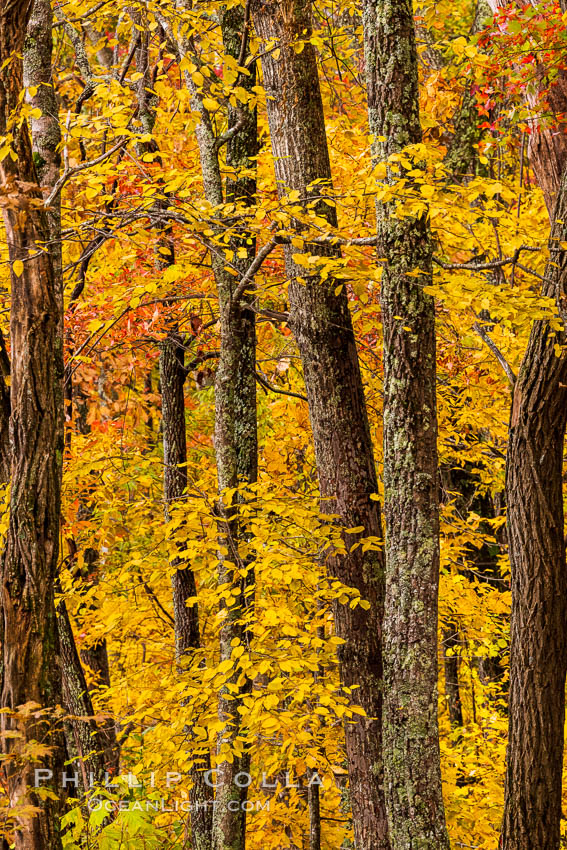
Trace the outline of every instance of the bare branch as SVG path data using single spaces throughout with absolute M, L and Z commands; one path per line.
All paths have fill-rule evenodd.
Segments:
M 475 322 L 472 327 L 497 359 L 506 375 L 513 389 L 516 382 L 516 376 L 511 367 L 500 350 L 489 335 L 485 328 L 480 325 L 479 322 Z
M 241 114 L 236 124 L 226 131 L 216 140 L 215 145 L 217 152 L 224 145 L 227 143 L 241 130 L 245 123 L 245 117 L 243 111 L 240 110 Z
M 44 207 L 48 209 L 69 179 L 78 173 L 98 165 L 103 162 L 122 147 L 123 147 L 127 140 L 127 137 L 122 137 L 114 146 L 104 153 L 92 160 L 87 161 L 73 167 L 67 167 L 55 184 L 49 196 L 44 202 Z
M 279 237 L 273 237 L 258 253 L 248 269 L 241 279 L 232 296 L 233 303 L 238 303 L 244 294 L 246 290 L 251 284 L 255 275 L 265 260 L 272 252 L 283 240 Z
M 307 402 L 308 401 L 307 397 L 301 394 L 279 388 L 271 384 L 259 373 L 255 372 L 256 379 L 261 386 L 265 389 L 275 393 L 289 396 L 294 397 Z
M 472 262 L 452 264 L 443 262 L 438 257 L 433 257 L 434 263 L 445 270 L 464 270 L 477 271 L 494 270 L 510 264 L 514 265 L 518 263 L 519 258 L 522 251 L 538 252 L 542 249 L 534 246 L 527 246 L 523 245 L 516 249 L 513 255 L 502 259 L 478 263 Z

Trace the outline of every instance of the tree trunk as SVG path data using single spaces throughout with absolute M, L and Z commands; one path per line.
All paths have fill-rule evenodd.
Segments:
M 162 433 L 164 460 L 164 519 L 169 522 L 171 506 L 185 498 L 188 480 L 184 385 L 186 376 L 185 361 L 185 346 L 176 321 L 169 322 L 167 335 L 161 344 L 159 362 L 162 405 Z M 180 673 L 190 662 L 192 657 L 201 647 L 198 605 L 188 605 L 186 600 L 197 597 L 195 577 L 189 561 L 177 556 L 172 562 L 174 570 L 171 580 L 173 606 L 176 662 Z M 205 775 L 210 766 L 208 753 L 202 765 L 191 768 L 191 786 L 190 843 L 193 850 L 210 850 L 213 812 L 213 790 L 205 781 Z M 140 33 L 136 56 L 137 71 L 141 74 L 137 87 L 138 115 L 142 132 L 152 133 L 155 122 L 155 97 L 151 94 L 152 86 L 149 59 L 149 32 L 140 13 L 130 10 L 133 25 Z M 171 231 L 162 222 L 159 226 L 155 264 L 158 269 L 164 270 L 176 262 Z M 162 211 L 167 201 L 160 199 L 154 204 L 157 212 Z M 158 149 L 154 141 L 142 145 L 155 153 Z
M 59 177 L 61 161 L 60 145 L 61 139 L 58 102 L 52 77 L 53 29 L 53 12 L 49 0 L 33 0 L 31 15 L 28 23 L 24 47 L 23 62 L 24 84 L 28 90 L 27 99 L 31 106 L 40 110 L 41 115 L 31 118 L 31 132 L 33 157 L 40 185 L 49 193 Z M 51 238 L 49 249 L 53 267 L 58 297 L 62 300 L 62 250 L 61 227 L 61 202 L 59 194 L 52 203 L 47 213 Z M 30 86 L 34 94 L 29 93 Z
M 49 240 L 48 218 L 41 208 L 42 194 L 37 182 L 27 124 L 17 127 L 12 124 L 23 82 L 21 54 L 31 5 L 19 2 L 0 5 L 0 133 L 13 132 L 17 161 L 5 157 L 1 165 L 3 210 L 12 274 L 12 291 L 10 325 L 11 349 L 11 476 L 10 521 L 2 564 L 3 661 L 2 708 L 14 710 L 32 700 L 49 712 L 39 717 L 19 717 L 2 714 L 2 731 L 20 732 L 22 737 L 2 738 L 2 750 L 9 759 L 5 766 L 11 808 L 16 810 L 15 850 L 61 849 L 59 818 L 64 804 L 58 783 L 65 759 L 60 722 L 51 713 L 61 702 L 61 674 L 54 594 L 58 556 L 63 439 L 62 328 L 61 304 L 50 254 L 43 249 Z M 34 768 L 39 766 L 52 771 L 58 797 L 41 801 L 33 790 Z M 17 761 L 33 739 L 48 743 L 53 749 L 35 763 L 25 755 Z M 18 814 L 17 807 L 31 804 L 39 807 L 38 815 Z
M 567 357 L 559 346 L 565 345 L 565 331 L 554 333 L 546 322 L 535 321 L 514 389 L 509 435 L 506 481 L 507 520 L 512 592 L 508 752 L 502 842 L 502 850 L 557 850 L 560 845 L 560 833 L 565 710 L 567 585 L 565 556 L 562 475 L 566 416 Z M 544 294 L 555 298 L 564 324 L 567 318 L 564 307 L 567 289 L 565 253 L 560 244 L 567 239 L 567 138 L 553 126 L 538 127 L 537 112 L 533 118 L 528 148 L 529 161 L 545 197 L 552 224 L 549 261 L 545 273 Z M 560 115 L 566 111 L 567 87 L 565 76 L 561 71 L 550 97 L 553 113 Z M 500 0 L 489 0 L 494 11 L 505 4 Z M 545 81 L 545 69 L 540 67 L 538 72 Z
M 454 650 L 460 646 L 459 634 L 456 626 L 451 625 L 444 630 L 443 637 L 443 649 L 445 680 L 445 694 L 450 722 L 453 727 L 461 727 L 463 724 L 463 718 L 462 705 L 460 693 L 459 670 L 459 657 Z M 447 651 L 451 649 L 451 654 Z
M 82 646 L 80 652 L 81 674 L 85 666 L 93 678 L 89 694 L 98 686 L 111 687 L 107 639 L 101 636 L 93 643 Z M 117 741 L 115 718 L 110 717 L 98 725 L 97 733 L 103 755 L 104 768 L 112 777 L 119 774 L 120 747 Z M 91 430 L 87 420 L 89 398 L 72 386 L 72 376 L 67 369 L 67 388 L 71 389 L 71 401 L 75 409 L 75 423 L 77 431 L 82 434 L 88 434 Z M 99 552 L 88 545 L 83 552 L 84 574 L 94 583 L 98 582 Z M 80 520 L 88 521 L 93 519 L 94 507 L 87 493 L 79 503 L 78 516 Z M 63 681 L 65 690 L 65 667 Z
M 320 786 L 316 783 L 312 783 L 308 789 L 309 821 L 309 850 L 321 850 L 321 824 L 320 801 Z
M 11 407 L 10 402 L 9 378 L 10 374 L 10 362 L 2 332 L 0 331 L 0 484 L 8 484 L 10 477 L 11 457 L 9 424 Z
M 247 534 L 237 520 L 238 498 L 225 502 L 221 491 L 256 479 L 257 459 L 255 368 L 255 334 L 254 315 L 243 300 L 236 302 L 232 297 L 239 280 L 225 270 L 225 261 L 221 252 L 212 252 L 211 261 L 219 298 L 220 350 L 215 383 L 215 431 L 214 438 L 219 494 L 218 511 L 219 545 L 229 551 L 229 557 L 219 554 L 218 586 L 230 583 L 236 592 L 230 608 L 226 609 L 220 633 L 220 660 L 231 659 L 236 640 L 249 644 L 249 633 L 246 625 L 251 616 L 254 582 L 252 565 L 241 562 L 238 551 L 239 539 Z M 249 754 L 238 757 L 232 752 L 232 742 L 243 734 L 241 716 L 237 709 L 250 684 L 236 662 L 231 684 L 240 681 L 238 693 L 231 689 L 229 700 L 224 689 L 219 696 L 219 716 L 224 725 L 218 739 L 217 776 L 212 842 L 214 850 L 245 850 L 245 817 L 241 807 L 247 796 L 247 789 L 238 787 L 233 779 L 239 771 L 247 771 Z M 204 104 L 203 95 L 189 73 L 185 73 L 185 83 L 190 93 L 192 110 L 201 116 L 196 131 L 205 197 L 213 207 L 223 205 L 224 193 L 219 158 L 219 146 L 210 116 Z M 255 179 L 239 174 L 240 169 L 255 167 L 253 158 L 257 152 L 256 117 L 243 106 L 238 111 L 239 130 L 230 139 L 227 154 L 227 164 L 236 170 L 227 182 L 227 198 L 244 205 L 250 203 L 255 192 Z M 219 12 L 225 48 L 229 54 L 238 57 L 247 51 L 247 12 L 237 7 L 229 9 L 223 6 Z M 163 18 L 164 30 L 176 46 L 180 57 L 195 55 L 193 39 L 181 31 L 176 34 Z M 237 115 L 231 108 L 228 116 L 230 128 L 234 129 Z M 234 247 L 244 244 L 248 234 L 243 233 L 235 238 Z M 254 254 L 254 243 L 247 247 L 248 261 Z M 190 5 L 187 0 L 179 0 L 179 8 L 184 9 Z M 223 748 L 231 750 L 230 760 L 223 754 Z M 239 81 L 243 87 L 252 85 L 245 79 Z M 239 571 L 245 568 L 246 576 L 242 578 Z M 238 804 L 235 812 L 230 807 L 234 802 Z
M 470 79 L 466 81 L 464 90 L 460 105 L 453 118 L 453 135 L 443 162 L 455 181 L 460 182 L 477 174 L 479 170 L 479 157 L 478 144 L 484 131 L 480 127 L 481 122 L 476 104 L 474 76 L 471 72 Z M 488 0 L 477 0 L 474 17 L 470 33 L 471 37 L 477 35 L 487 23 L 491 16 L 491 9 Z
M 381 731 L 382 699 L 382 670 L 381 639 L 384 585 L 383 552 L 352 547 L 362 537 L 382 537 L 379 505 L 374 499 L 378 488 L 364 394 L 347 295 L 344 289 L 336 294 L 337 280 L 324 280 L 294 263 L 292 247 L 285 249 L 290 314 L 289 323 L 295 335 L 301 355 L 315 449 L 322 509 L 327 514 L 339 514 L 341 524 L 347 527 L 364 527 L 364 532 L 344 533 L 348 555 L 335 554 L 328 563 L 331 576 L 356 589 L 372 605 L 368 611 L 336 603 L 334 609 L 336 634 L 346 642 L 339 649 L 342 685 L 355 688 L 352 701 L 364 707 L 367 717 L 354 719 L 345 726 L 352 812 L 357 850 L 385 850 L 389 847 L 383 790 Z M 331 175 L 315 51 L 309 41 L 311 30 L 311 6 L 307 0 L 295 0 L 286 4 L 256 1 L 253 14 L 257 34 L 264 40 L 275 39 L 280 52 L 278 60 L 269 52 L 261 58 L 275 170 L 280 196 L 297 189 L 301 198 L 313 199 L 331 189 Z M 335 209 L 321 200 L 316 210 L 333 228 L 337 225 Z M 338 258 L 337 248 L 309 245 L 305 248 L 313 254 Z M 302 52 L 295 51 L 293 41 L 304 40 Z
M 162 397 L 162 428 L 164 455 L 164 487 L 165 515 L 167 521 L 171 505 L 183 498 L 187 487 L 187 454 L 184 391 L 185 374 L 183 341 L 173 328 L 162 343 L 160 354 L 160 381 Z M 201 646 L 198 612 L 198 605 L 187 606 L 187 600 L 197 595 L 194 573 L 186 560 L 177 557 L 173 563 L 175 570 L 172 580 L 176 654 L 177 663 L 181 669 Z M 210 766 L 207 760 L 203 768 L 194 767 L 191 772 L 191 845 L 194 850 L 210 850 L 213 808 L 213 792 L 211 787 L 205 783 L 205 772 Z
M 229 558 L 219 557 L 219 585 L 230 583 L 239 592 L 230 607 L 225 607 L 225 617 L 220 630 L 220 661 L 230 660 L 237 640 L 248 658 L 251 649 L 250 625 L 254 609 L 254 567 L 252 559 L 242 562 L 238 552 L 239 542 L 247 537 L 247 529 L 238 516 L 238 505 L 247 499 L 242 491 L 227 505 L 221 493 L 224 489 L 253 483 L 257 480 L 256 349 L 255 315 L 248 307 L 253 291 L 236 303 L 232 298 L 238 279 L 218 268 L 215 274 L 218 289 L 221 332 L 220 354 L 215 383 L 215 446 L 219 492 L 219 512 L 225 519 L 219 526 L 221 542 L 229 551 Z M 250 751 L 246 745 L 242 756 L 233 755 L 232 761 L 219 757 L 213 832 L 213 850 L 244 850 L 246 841 L 246 815 L 243 809 L 249 791 L 235 782 L 238 773 L 250 773 Z M 243 105 L 237 110 L 229 106 L 228 129 L 241 125 L 239 130 L 227 143 L 226 161 L 231 173 L 226 185 L 226 202 L 244 208 L 254 203 L 256 191 L 255 160 L 258 148 L 256 111 Z M 219 738 L 219 756 L 223 747 L 232 748 L 236 737 L 244 738 L 246 733 L 239 710 L 243 699 L 252 689 L 252 683 L 236 665 L 230 681 L 219 695 L 219 715 L 225 726 Z M 223 7 L 219 16 L 226 54 L 237 60 L 242 52 L 245 62 L 248 56 L 249 26 L 248 12 L 239 6 L 230 9 Z M 231 261 L 242 276 L 255 257 L 255 240 L 245 231 L 233 237 Z M 241 75 L 238 82 L 250 93 L 256 82 L 254 69 L 249 75 Z M 239 258 L 237 250 L 245 247 L 246 255 Z M 237 812 L 228 808 L 236 802 Z M 238 691 L 233 690 L 240 680 Z
M 557 347 L 566 345 L 565 331 L 556 334 L 545 321 L 535 321 L 515 387 L 510 422 L 506 483 L 508 530 L 512 595 L 508 756 L 502 841 L 503 850 L 559 850 L 560 838 L 562 774 L 567 656 L 566 622 L 567 596 L 562 479 L 564 439 L 567 415 L 567 355 Z M 551 255 L 545 274 L 544 294 L 556 298 L 561 319 L 566 323 L 567 265 L 566 254 L 561 245 L 567 238 L 567 171 L 561 183 L 549 246 Z
M 377 204 L 378 252 L 386 259 L 381 286 L 381 298 L 384 344 L 384 475 L 386 534 L 386 595 L 384 625 L 384 660 L 385 672 L 383 740 L 387 806 L 392 843 L 396 850 L 441 850 L 449 846 L 442 795 L 437 712 L 438 653 L 437 648 L 437 613 L 439 570 L 439 527 L 436 386 L 435 312 L 433 299 L 422 290 L 431 283 L 432 245 L 427 216 L 398 218 L 391 206 Z M 364 29 L 370 129 L 375 138 L 373 153 L 377 162 L 406 147 L 421 142 L 417 57 L 411 0 L 365 0 Z
M 59 177 L 61 137 L 58 104 L 52 79 L 53 15 L 50 0 L 34 0 L 25 40 L 23 59 L 24 82 L 31 105 L 41 111 L 41 115 L 31 120 L 32 151 L 40 185 L 48 195 Z M 79 760 L 84 791 L 89 787 L 90 773 L 96 781 L 103 779 L 105 768 L 104 747 L 104 735 L 93 718 L 94 712 L 84 673 L 76 647 L 71 624 L 64 600 L 57 607 L 57 618 L 61 651 L 63 694 L 64 704 L 71 717 L 65 724 L 68 754 Z M 57 334 L 63 336 L 63 314 L 62 249 L 60 197 L 58 194 L 47 213 L 50 234 L 49 251 L 53 266 L 55 287 L 60 308 L 61 325 Z M 71 376 L 66 376 L 71 390 Z
M 62 598 L 57 607 L 57 616 L 60 651 L 63 674 L 63 700 L 65 708 L 70 716 L 66 723 L 67 753 L 73 760 L 68 773 L 75 771 L 79 774 L 74 787 L 81 787 L 85 793 L 94 782 L 102 782 L 107 768 L 105 760 L 106 744 L 94 716 L 94 709 L 77 649 L 65 601 Z

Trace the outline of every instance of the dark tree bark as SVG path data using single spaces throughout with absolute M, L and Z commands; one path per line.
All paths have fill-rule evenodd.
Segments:
M 355 589 L 372 605 L 368 611 L 336 603 L 334 610 L 336 634 L 346 642 L 338 649 L 342 683 L 348 687 L 357 686 L 352 699 L 364 708 L 367 716 L 346 724 L 345 731 L 356 850 L 385 850 L 389 847 L 383 790 L 381 731 L 382 699 L 382 669 L 381 640 L 384 586 L 383 552 L 351 547 L 363 536 L 382 537 L 379 504 L 370 497 L 377 492 L 377 480 L 360 369 L 346 291 L 336 292 L 337 280 L 324 280 L 294 263 L 291 248 L 285 248 L 286 272 L 289 279 L 289 321 L 301 354 L 315 449 L 322 510 L 330 514 L 338 514 L 344 527 L 364 527 L 363 533 L 345 533 L 348 555 L 335 554 L 329 561 L 330 574 Z M 275 39 L 280 52 L 278 60 L 269 53 L 261 58 L 276 178 L 281 196 L 296 189 L 302 198 L 313 200 L 332 189 L 323 110 L 314 48 L 309 42 L 311 30 L 311 4 L 305 0 L 292 0 L 286 4 L 259 0 L 253 4 L 255 29 L 263 40 Z M 327 220 L 331 229 L 337 226 L 335 209 L 321 200 L 316 212 Z M 309 245 L 305 248 L 313 254 L 338 258 L 337 248 Z M 302 52 L 295 52 L 294 41 L 304 40 Z
M 184 345 L 179 335 L 173 328 L 162 344 L 160 354 L 160 381 L 162 397 L 162 428 L 164 455 L 164 488 L 165 514 L 167 520 L 171 506 L 184 497 L 187 486 L 187 456 L 184 387 L 186 373 L 184 365 Z M 181 669 L 190 661 L 192 655 L 201 648 L 200 630 L 197 604 L 187 605 L 187 599 L 196 597 L 197 593 L 194 574 L 190 564 L 182 558 L 175 558 L 173 565 L 175 569 L 172 578 L 176 655 L 177 663 Z M 201 768 L 195 767 L 191 772 L 191 845 L 194 850 L 210 850 L 212 825 L 212 788 L 204 782 L 205 771 L 211 766 L 208 762 Z
M 258 457 L 256 398 L 256 342 L 255 313 L 247 307 L 254 291 L 236 302 L 232 297 L 239 280 L 219 267 L 215 271 L 218 292 L 221 333 L 220 353 L 215 382 L 215 447 L 219 491 L 256 482 Z M 238 551 L 240 541 L 246 539 L 247 531 L 238 514 L 238 504 L 246 500 L 245 492 L 240 491 L 233 503 L 227 504 L 221 494 L 219 501 L 221 543 L 229 550 L 229 558 L 219 557 L 219 585 L 230 583 L 238 593 L 232 604 L 225 608 L 225 617 L 220 632 L 220 661 L 231 659 L 236 640 L 243 648 L 247 657 L 251 650 L 250 624 L 254 609 L 254 565 L 251 559 L 243 562 Z M 247 746 L 241 756 L 234 755 L 232 761 L 220 759 L 217 770 L 216 801 L 213 826 L 213 850 L 244 850 L 246 842 L 246 814 L 243 808 L 249 791 L 234 781 L 238 773 L 250 773 L 250 752 Z M 258 149 L 256 111 L 243 104 L 238 109 L 228 106 L 228 131 L 240 127 L 227 143 L 226 162 L 231 171 L 226 183 L 225 199 L 241 209 L 254 203 L 256 194 L 255 159 Z M 219 716 L 225 725 L 218 744 L 231 746 L 237 736 L 245 737 L 245 730 L 239 710 L 243 699 L 252 689 L 251 679 L 242 676 L 237 663 L 230 684 L 219 693 Z M 224 46 L 227 55 L 242 62 L 247 60 L 250 24 L 248 10 L 237 6 L 232 8 L 223 7 L 219 14 Z M 248 232 L 244 231 L 233 238 L 231 261 L 242 276 L 255 257 L 256 245 Z M 240 74 L 238 84 L 250 93 L 256 82 L 254 69 L 251 74 Z M 237 251 L 245 247 L 245 256 L 239 258 Z M 235 803 L 238 807 L 236 813 L 229 807 Z M 238 693 L 233 689 L 239 680 Z M 238 570 L 246 570 L 242 577 Z
M 555 333 L 546 322 L 535 321 L 514 390 L 510 423 L 506 484 L 512 599 L 509 719 L 509 736 L 502 844 L 503 850 L 559 850 L 560 838 L 562 774 L 567 656 L 567 581 L 565 555 L 562 477 L 564 440 L 567 414 L 567 355 L 554 347 L 566 345 L 565 332 Z M 556 298 L 560 317 L 567 321 L 567 259 L 562 244 L 567 238 L 567 171 L 562 180 L 549 244 L 550 258 L 545 274 L 544 294 Z
M 4 484 L 9 483 L 11 462 L 10 440 L 9 425 L 11 405 L 10 404 L 10 391 L 7 381 L 10 375 L 10 363 L 3 335 L 0 329 L 0 484 Z
M 91 684 L 87 686 L 92 706 L 92 694 L 98 685 L 109 687 L 111 683 L 107 641 L 103 638 L 97 638 L 95 642 L 81 647 L 79 657 L 81 669 L 77 670 L 79 681 L 84 677 L 84 667 L 90 672 Z M 104 770 L 112 776 L 119 775 L 120 749 L 117 739 L 115 719 L 110 718 L 97 724 L 97 738 L 103 758 Z M 80 434 L 90 433 L 90 426 L 87 421 L 88 407 L 88 399 L 78 388 L 74 388 L 71 394 L 71 403 L 74 407 L 75 428 Z M 98 582 L 99 554 L 95 548 L 87 546 L 83 552 L 84 572 L 86 578 L 92 582 Z M 90 493 L 86 493 L 79 505 L 78 515 L 80 520 L 93 520 L 94 506 L 90 499 Z M 68 386 L 72 388 L 72 375 L 67 375 Z M 66 686 L 64 673 L 64 691 Z
M 463 717 L 459 678 L 459 656 L 455 653 L 455 649 L 460 646 L 459 634 L 456 626 L 449 626 L 444 630 L 443 637 L 443 649 L 445 680 L 445 692 L 449 717 L 452 726 L 459 727 L 463 725 Z
M 12 271 L 12 295 L 10 325 L 11 357 L 11 474 L 10 521 L 2 565 L 3 662 L 2 707 L 13 710 L 30 700 L 51 711 L 61 703 L 61 674 L 54 594 L 58 555 L 63 439 L 63 413 L 61 308 L 51 256 L 44 249 L 49 240 L 49 227 L 34 166 L 29 131 L 25 123 L 18 127 L 12 124 L 23 83 L 21 57 L 30 9 L 28 1 L 0 4 L 0 133 L 13 132 L 17 161 L 7 157 L 1 164 L 3 212 Z M 9 759 L 5 767 L 11 807 L 31 803 L 41 810 L 35 817 L 17 815 L 15 839 L 16 850 L 61 849 L 59 820 L 64 802 L 61 795 L 41 802 L 33 790 L 35 765 L 29 759 L 20 764 Z M 21 731 L 22 738 L 2 738 L 3 753 L 15 759 L 31 739 L 51 744 L 52 751 L 41 759 L 41 766 L 52 771 L 57 784 L 63 767 L 64 751 L 60 722 L 49 712 L 41 717 L 24 719 L 2 713 L 2 731 Z
M 565 703 L 567 590 L 562 479 L 566 410 L 567 357 L 559 346 L 565 345 L 565 330 L 556 335 L 544 321 L 535 321 L 514 389 L 509 435 L 506 480 L 507 519 L 512 591 L 509 722 L 505 804 L 501 843 L 503 850 L 524 850 L 528 848 L 555 850 L 560 847 L 560 834 Z M 565 218 L 567 214 L 567 138 L 552 125 L 539 127 L 536 113 L 528 147 L 528 158 L 545 197 L 552 224 L 549 246 L 551 255 L 545 274 L 543 293 L 556 299 L 559 313 L 565 324 L 566 283 L 565 252 L 560 245 L 567 237 Z M 564 73 L 559 75 L 550 97 L 550 106 L 559 115 L 565 112 L 567 86 Z M 504 5 L 502 0 L 489 0 L 493 11 Z M 538 68 L 538 73 L 545 85 L 545 68 Z M 561 7 L 565 12 L 567 4 L 562 0 Z
M 32 106 L 40 110 L 41 115 L 31 120 L 31 134 L 33 157 L 40 184 L 46 196 L 59 178 L 60 158 L 59 148 L 61 140 L 58 105 L 52 78 L 53 14 L 50 0 L 34 0 L 25 38 L 23 59 L 24 85 L 34 93 L 28 96 Z M 105 735 L 93 718 L 94 712 L 79 654 L 76 649 L 71 623 L 63 599 L 57 606 L 57 618 L 61 652 L 63 695 L 64 706 L 71 716 L 65 723 L 68 755 L 78 759 L 82 784 L 85 792 L 89 786 L 91 777 L 96 781 L 103 780 L 105 768 Z M 50 234 L 49 251 L 53 267 L 55 288 L 60 312 L 61 326 L 58 330 L 58 337 L 63 338 L 63 321 L 62 248 L 60 195 L 52 203 L 47 213 Z M 71 375 L 67 377 L 70 396 L 72 392 Z
M 75 787 L 81 787 L 85 793 L 93 783 L 103 781 L 107 766 L 105 758 L 106 752 L 106 743 L 96 722 L 91 698 L 75 642 L 70 619 L 64 600 L 60 600 L 57 607 L 58 628 L 61 662 L 63 673 L 63 702 L 66 710 L 70 716 L 66 721 L 67 754 L 75 760 L 71 768 L 76 770 L 78 777 Z
M 184 390 L 185 375 L 183 342 L 178 333 L 170 332 L 162 344 L 160 354 L 160 382 L 162 397 L 162 427 L 164 454 L 164 495 L 166 506 L 166 519 L 170 518 L 169 513 L 171 505 L 184 498 L 187 485 L 187 458 Z M 172 581 L 176 650 L 177 661 L 183 664 L 183 657 L 201 648 L 197 605 L 187 606 L 186 600 L 197 595 L 193 571 L 184 559 L 176 559 L 174 564 L 176 568 Z
M 437 612 L 439 569 L 439 520 L 436 395 L 435 311 L 433 298 L 422 291 L 432 280 L 432 244 L 427 216 L 398 218 L 388 205 L 377 204 L 378 252 L 386 261 L 380 286 L 384 342 L 384 477 L 386 533 L 386 593 L 384 627 L 384 660 L 385 674 L 383 738 L 388 815 L 392 844 L 397 849 L 441 850 L 449 846 L 443 804 L 437 714 Z M 411 0 L 365 0 L 364 31 L 370 129 L 376 139 L 373 152 L 376 161 L 382 161 L 403 148 L 421 141 L 416 41 Z
M 308 789 L 309 821 L 309 850 L 321 850 L 321 824 L 320 801 L 320 786 L 316 783 L 312 783 Z

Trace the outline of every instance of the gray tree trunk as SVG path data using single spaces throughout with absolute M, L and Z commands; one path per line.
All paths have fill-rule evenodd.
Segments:
M 236 302 L 232 297 L 239 279 L 219 269 L 216 273 L 221 331 L 220 354 L 215 383 L 215 445 L 219 490 L 255 482 L 257 477 L 256 343 L 255 314 L 247 306 L 253 295 L 252 288 L 246 297 Z M 249 629 L 254 609 L 254 566 L 251 560 L 243 562 L 238 553 L 239 541 L 247 537 L 247 529 L 238 516 L 238 503 L 246 499 L 245 493 L 240 493 L 234 504 L 226 504 L 219 499 L 219 514 L 225 518 L 219 525 L 222 543 L 229 551 L 228 558 L 219 557 L 219 584 L 230 583 L 239 592 L 230 607 L 225 608 L 225 616 L 220 633 L 220 661 L 230 659 L 236 640 L 244 647 L 246 657 L 251 650 Z M 238 773 L 250 773 L 250 750 L 246 747 L 241 757 L 234 756 L 232 762 L 221 760 L 217 769 L 216 803 L 213 827 L 213 850 L 244 850 L 246 841 L 246 815 L 242 808 L 247 799 L 248 789 L 239 787 L 235 780 Z M 254 203 L 256 190 L 255 157 L 258 149 L 256 112 L 243 105 L 237 110 L 229 107 L 228 130 L 239 123 L 242 128 L 227 142 L 226 163 L 233 171 L 226 184 L 226 202 L 236 204 L 240 209 Z M 231 745 L 237 736 L 244 737 L 246 732 L 239 712 L 244 696 L 251 691 L 252 681 L 246 677 L 235 694 L 233 685 L 243 678 L 237 664 L 228 689 L 224 687 L 219 696 L 219 715 L 225 725 L 218 742 Z M 238 60 L 242 51 L 245 62 L 248 55 L 249 21 L 243 7 L 237 6 L 230 9 L 223 7 L 219 15 L 226 54 Z M 242 276 L 253 261 L 256 249 L 255 241 L 244 231 L 232 240 L 232 262 Z M 255 73 L 240 76 L 239 84 L 250 92 L 256 82 Z M 247 256 L 239 258 L 237 251 L 244 246 Z M 238 811 L 233 811 L 228 807 L 235 803 Z M 244 577 L 239 575 L 238 570 L 246 570 Z
M 438 649 L 437 644 L 437 612 L 439 569 L 439 527 L 436 388 L 435 311 L 433 298 L 422 290 L 431 283 L 432 245 L 427 216 L 397 218 L 394 208 L 378 203 L 377 210 L 378 255 L 386 259 L 381 286 L 381 298 L 384 344 L 384 473 L 386 536 L 386 595 L 384 625 L 384 661 L 385 675 L 383 737 L 387 808 L 392 845 L 396 850 L 442 850 L 449 847 L 443 804 L 437 714 Z M 421 140 L 417 59 L 412 0 L 365 0 L 364 31 L 370 131 L 375 138 L 373 154 L 376 161 L 386 160 L 390 155 Z
M 239 280 L 225 270 L 224 250 L 211 252 L 211 261 L 219 298 L 220 350 L 215 382 L 215 428 L 214 439 L 219 491 L 255 481 L 257 473 L 256 402 L 255 377 L 255 334 L 254 313 L 247 308 L 246 300 L 232 299 Z M 233 641 L 238 640 L 250 652 L 248 624 L 253 613 L 254 574 L 252 564 L 244 564 L 239 558 L 239 542 L 247 533 L 238 520 L 238 498 L 226 504 L 221 496 L 217 505 L 220 548 L 228 550 L 229 557 L 219 554 L 218 585 L 230 583 L 236 592 L 230 607 L 224 609 L 225 616 L 220 631 L 220 656 L 223 661 L 232 657 Z M 244 850 L 246 820 L 241 806 L 247 798 L 247 789 L 239 787 L 233 779 L 239 771 L 247 771 L 250 756 L 246 752 L 243 757 L 217 758 L 217 779 L 211 845 L 216 850 Z M 241 175 L 240 170 L 253 168 L 257 147 L 255 114 L 242 107 L 237 114 L 229 109 L 229 129 L 239 122 L 239 129 L 228 142 L 227 163 L 235 169 L 235 174 L 227 183 L 225 198 L 245 205 L 251 202 L 255 191 L 255 179 Z M 219 159 L 220 148 L 211 118 L 203 102 L 204 93 L 199 90 L 189 73 L 183 78 L 191 97 L 192 110 L 201 116 L 196 131 L 205 197 L 215 207 L 223 204 L 225 197 Z M 219 716 L 224 725 L 218 740 L 219 751 L 223 744 L 230 746 L 236 737 L 243 734 L 241 715 L 237 709 L 251 685 L 236 664 L 232 682 L 240 681 L 238 692 L 222 690 L 219 696 Z M 229 9 L 222 6 L 219 12 L 225 49 L 231 55 L 239 58 L 242 46 L 247 49 L 247 14 L 240 6 Z M 180 56 L 195 56 L 195 45 L 192 37 L 174 28 L 163 18 L 164 28 Z M 246 244 L 247 233 L 235 236 L 233 248 Z M 247 245 L 247 267 L 255 251 L 254 243 Z M 191 6 L 188 0 L 179 0 L 178 7 L 184 11 Z M 243 77 L 239 82 L 243 87 L 250 86 L 250 80 Z M 243 580 L 239 571 L 245 568 L 246 575 Z M 239 268 L 234 255 L 230 261 Z

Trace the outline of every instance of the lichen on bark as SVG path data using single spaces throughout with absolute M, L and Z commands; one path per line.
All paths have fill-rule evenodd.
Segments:
M 387 808 L 392 846 L 397 850 L 443 850 L 449 846 L 443 805 L 437 715 L 437 603 L 439 572 L 439 534 L 435 338 L 435 312 L 433 298 L 424 291 L 432 276 L 432 245 L 427 215 L 400 217 L 392 204 L 377 202 L 378 254 L 385 259 L 381 283 L 384 359 L 384 478 L 386 533 L 386 585 L 384 627 L 384 662 L 385 676 L 383 737 Z M 369 120 L 375 163 L 388 162 L 387 180 L 393 183 L 397 178 L 397 166 L 388 163 L 389 156 L 421 141 L 417 55 L 412 0 L 366 0 L 364 7 L 364 31 Z

